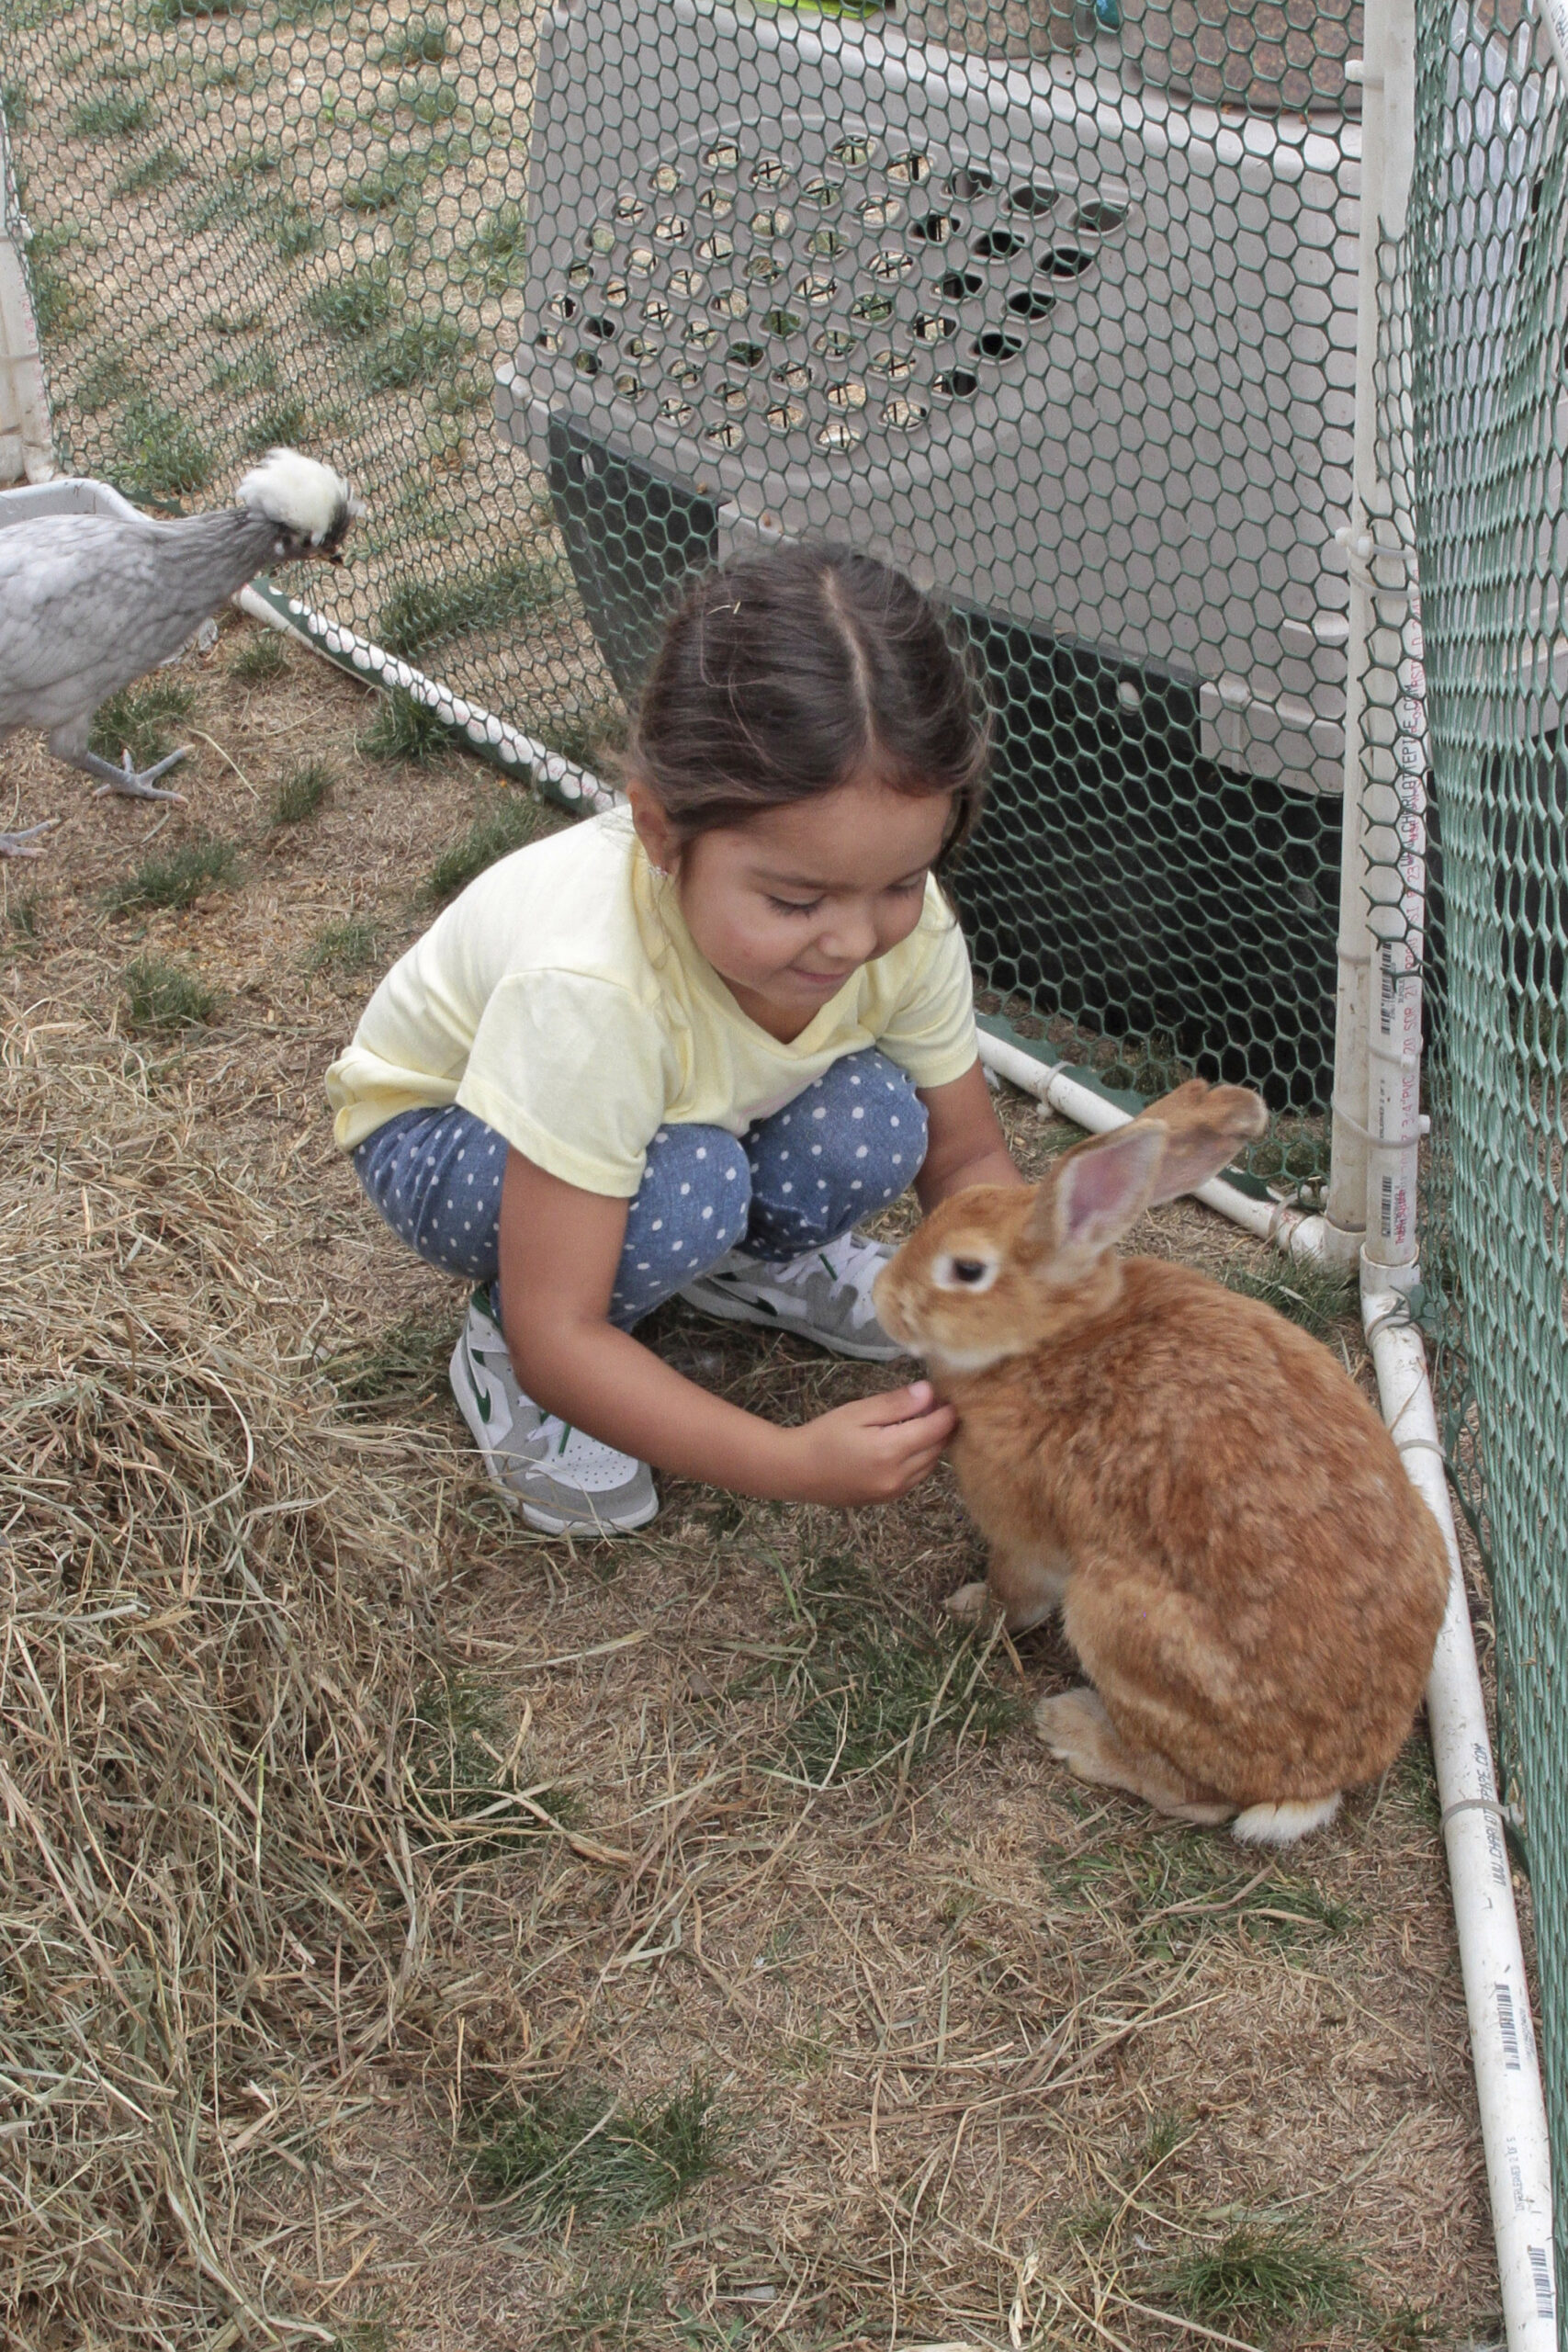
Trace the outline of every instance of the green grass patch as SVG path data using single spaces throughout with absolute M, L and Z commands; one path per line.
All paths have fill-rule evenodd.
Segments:
M 4 113 L 10 131 L 18 132 L 26 128 L 28 117 L 28 96 L 26 85 L 13 78 L 0 82 L 0 112 Z
M 35 233 L 27 249 L 26 261 L 32 291 L 35 317 L 40 336 L 47 340 L 80 331 L 94 316 L 94 301 L 89 292 L 73 282 L 59 266 L 59 257 L 77 241 L 75 231 L 40 230 Z
M 472 822 L 466 832 L 443 851 L 420 894 L 430 904 L 445 904 L 498 860 L 538 838 L 544 815 L 536 802 L 503 786 L 491 802 Z
M 323 239 L 321 226 L 304 205 L 291 199 L 282 205 L 269 231 L 274 247 L 283 260 L 290 261 L 321 248 Z
M 773 1668 L 773 1676 L 800 1703 L 783 1737 L 789 1767 L 818 1786 L 852 1775 L 893 1771 L 903 1780 L 953 1740 L 998 1738 L 1021 1720 L 1022 1705 L 987 1673 L 991 1634 L 943 1625 L 934 1633 L 911 1617 L 901 1624 L 888 1613 L 888 1597 L 859 1562 L 844 1555 L 817 1566 L 791 1594 L 793 1622 L 807 1634 L 805 1645 Z
M 71 119 L 71 133 L 82 138 L 128 137 L 148 127 L 154 118 L 155 108 L 146 96 L 132 96 L 122 91 L 112 91 L 79 104 Z
M 374 334 L 392 313 L 392 291 L 385 265 L 369 264 L 313 290 L 304 306 L 310 318 L 334 339 L 345 342 L 361 340 Z
M 133 1031 L 165 1031 L 203 1024 L 209 1021 L 216 1004 L 216 995 L 191 967 L 152 956 L 143 956 L 128 967 L 124 975 L 128 1028 Z
M 277 361 L 275 354 L 265 351 L 231 356 L 220 352 L 212 362 L 209 378 L 210 388 L 215 390 L 257 390 L 267 392 L 276 390 L 277 379 Z
M 20 941 L 30 944 L 39 940 L 43 932 L 43 901 L 35 892 L 27 891 L 9 894 L 6 902 L 6 922 L 8 929 Z
M 624 2109 L 609 2095 L 589 2091 L 544 2093 L 522 2099 L 497 2099 L 472 2116 L 468 2142 L 469 2176 L 484 2201 L 505 2211 L 508 2222 L 549 2228 L 576 2214 L 581 2224 L 622 2227 L 649 2219 L 677 2202 L 719 2163 L 728 2130 L 702 2077 L 694 2075 L 686 2087 Z
M 73 405 L 83 415 L 97 415 L 105 409 L 145 390 L 143 380 L 122 353 L 111 350 L 99 356 L 85 371 L 74 395 Z
M 178 498 L 204 488 L 211 478 L 212 459 L 188 419 L 150 392 L 141 393 L 128 402 L 116 435 L 122 459 L 118 474 L 118 485 L 130 495 L 152 498 Z
M 574 1821 L 579 1809 L 570 1791 L 528 1781 L 507 1749 L 501 1713 L 493 1694 L 471 1677 L 456 1673 L 427 1688 L 417 1701 L 406 1776 L 430 1846 L 460 1848 L 466 1860 L 514 1851 L 519 1845 L 553 1835 Z
M 449 53 L 450 43 L 447 25 L 444 17 L 434 16 L 411 18 L 406 25 L 389 31 L 380 51 L 379 62 L 409 65 L 423 62 L 437 63 Z
M 333 1385 L 340 1407 L 362 1409 L 422 1402 L 435 1395 L 443 1383 L 454 1340 L 450 1317 L 433 1318 L 412 1314 L 364 1340 L 320 1360 L 319 1370 Z M 351 933 L 362 935 L 355 944 L 373 946 L 371 956 L 358 960 L 373 960 L 379 938 L 372 924 L 347 924 L 320 935 L 317 952 L 327 943 L 341 944 Z M 312 967 L 336 959 L 329 950 Z
M 1355 1312 L 1354 1295 L 1346 1279 L 1331 1270 L 1294 1261 L 1289 1264 L 1261 1272 L 1242 1268 L 1226 1271 L 1225 1285 L 1240 1295 L 1258 1300 L 1298 1325 L 1320 1341 L 1329 1341 L 1337 1324 Z
M 189 714 L 194 701 L 194 688 L 164 675 L 141 685 L 124 689 L 100 705 L 90 729 L 89 748 L 100 756 L 118 762 L 122 752 L 129 752 L 138 771 L 153 763 L 173 747 L 172 727 Z
M 175 148 L 164 145 L 139 163 L 128 168 L 112 185 L 109 193 L 115 197 L 132 197 L 155 191 L 185 175 L 188 167 Z
M 381 691 L 376 715 L 358 741 L 358 748 L 367 757 L 382 762 L 428 763 L 451 748 L 451 733 L 434 710 L 402 688 L 393 687 Z
M 329 796 L 335 780 L 331 767 L 323 761 L 314 760 L 297 764 L 277 785 L 271 804 L 270 821 L 275 828 L 300 824 L 318 813 Z
M 1054 1906 L 1101 1911 L 1125 1922 L 1146 1956 L 1162 1961 L 1179 1960 L 1200 1943 L 1218 1936 L 1236 1937 L 1251 1947 L 1288 1951 L 1346 1939 L 1361 1925 L 1353 1908 L 1337 1901 L 1316 1881 L 1275 1866 L 1261 1876 L 1258 1858 L 1237 1857 L 1230 1842 L 1188 1835 L 1147 1837 L 1129 1845 L 1114 1838 L 1063 1861 L 1047 1852 L 1041 1864 Z
M 1255 2329 L 1276 2323 L 1336 2317 L 1356 2301 L 1356 2268 L 1344 2255 L 1317 2237 L 1305 2223 L 1249 2222 L 1232 2231 L 1218 2245 L 1190 2255 L 1169 2272 L 1164 2292 L 1179 2312 L 1205 2324 Z
M 606 753 L 617 753 L 625 749 L 628 732 L 626 714 L 617 696 L 607 696 L 594 704 L 558 718 L 539 722 L 533 730 L 547 749 L 592 772 Z
M 109 895 L 108 903 L 114 909 L 147 908 L 185 909 L 209 889 L 231 884 L 237 876 L 238 859 L 234 844 L 209 837 L 197 836 L 162 855 L 149 859 L 120 882 Z
M 266 404 L 247 426 L 243 437 L 243 445 L 248 455 L 262 455 L 274 447 L 294 447 L 306 437 L 310 414 L 305 401 L 296 396 L 288 396 Z
M 380 927 L 369 920 L 351 920 L 325 926 L 319 932 L 307 955 L 304 967 L 309 974 L 333 972 L 346 975 L 364 970 L 378 963 L 383 954 L 383 936 Z
M 519 553 L 502 561 L 432 582 L 415 581 L 398 590 L 380 609 L 374 633 L 388 650 L 411 661 L 430 646 L 443 644 L 474 631 L 507 627 L 547 608 L 562 593 L 562 583 L 554 561 Z
M 411 389 L 448 371 L 466 350 L 470 339 L 451 321 L 421 318 L 389 331 L 367 348 L 359 363 L 360 377 L 370 390 L 380 392 Z
M 229 665 L 230 674 L 245 685 L 255 685 L 272 682 L 282 676 L 288 668 L 288 650 L 281 632 L 264 628 L 246 638 L 231 660 Z
M 527 247 L 525 221 L 522 207 L 514 201 L 504 202 L 482 219 L 466 250 L 465 260 L 469 272 L 482 279 L 485 290 L 498 294 L 519 282 L 525 266 Z

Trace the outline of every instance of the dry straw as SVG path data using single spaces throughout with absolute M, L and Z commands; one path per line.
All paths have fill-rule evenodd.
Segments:
M 277 1235 L 256 1194 L 207 1157 L 199 1112 L 162 1100 L 142 1057 L 82 1024 L 28 1028 L 10 1006 L 0 1154 L 0 1565 L 7 1621 L 0 1651 L 0 2318 L 8 2338 L 126 2347 L 333 2340 L 333 2332 L 293 2312 L 236 2228 L 242 2188 L 260 2162 L 287 2149 L 313 2074 L 350 2098 L 356 2072 L 387 2038 L 418 1958 L 421 1917 L 400 1768 L 418 1683 L 433 1670 L 406 1494 L 391 1491 L 386 1440 L 344 1428 L 298 1339 L 299 1317 L 271 1269 Z

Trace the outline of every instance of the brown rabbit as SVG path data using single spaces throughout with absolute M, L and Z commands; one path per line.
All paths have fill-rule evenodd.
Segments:
M 1342 1791 L 1383 1772 L 1406 1738 L 1430 1666 L 1449 1589 L 1445 1545 L 1380 1419 L 1328 1351 L 1279 1315 L 1184 1266 L 1115 1255 L 1112 1246 L 1146 1207 L 1201 1185 L 1267 1124 L 1263 1103 L 1250 1091 L 1191 1080 L 1122 1128 L 1074 1147 L 1035 1188 L 977 1187 L 943 1201 L 879 1275 L 874 1297 L 883 1326 L 919 1355 L 961 1418 L 951 1452 L 966 1504 L 991 1544 L 987 1584 L 965 1587 L 947 1605 L 962 1614 L 997 1604 L 1015 1632 L 1043 1622 L 1055 1607 L 1091 1684 L 1042 1701 L 1034 1723 L 1047 1747 L 1082 1778 L 1138 1794 L 1164 1812 L 1198 1823 L 1231 1821 L 1237 1838 L 1287 1845 L 1333 1817 Z

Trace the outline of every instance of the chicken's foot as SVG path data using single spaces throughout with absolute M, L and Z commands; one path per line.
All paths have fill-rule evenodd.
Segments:
M 51 817 L 33 826 L 16 832 L 0 832 L 0 857 L 13 857 L 26 859 L 36 858 L 43 854 L 39 848 L 28 846 L 35 836 L 46 831 L 61 820 Z
M 180 802 L 185 797 L 176 790 L 157 788 L 155 780 L 188 755 L 189 747 L 181 747 L 142 772 L 134 770 L 129 751 L 123 752 L 120 768 L 89 752 L 80 754 L 75 763 L 90 774 L 103 777 L 94 797 L 109 792 L 141 799 Z

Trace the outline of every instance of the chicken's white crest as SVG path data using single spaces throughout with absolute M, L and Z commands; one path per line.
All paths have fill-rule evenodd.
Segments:
M 328 466 L 285 447 L 273 447 L 262 463 L 246 474 L 238 485 L 239 501 L 317 547 L 336 534 L 341 538 L 344 522 L 365 512 L 347 481 Z

